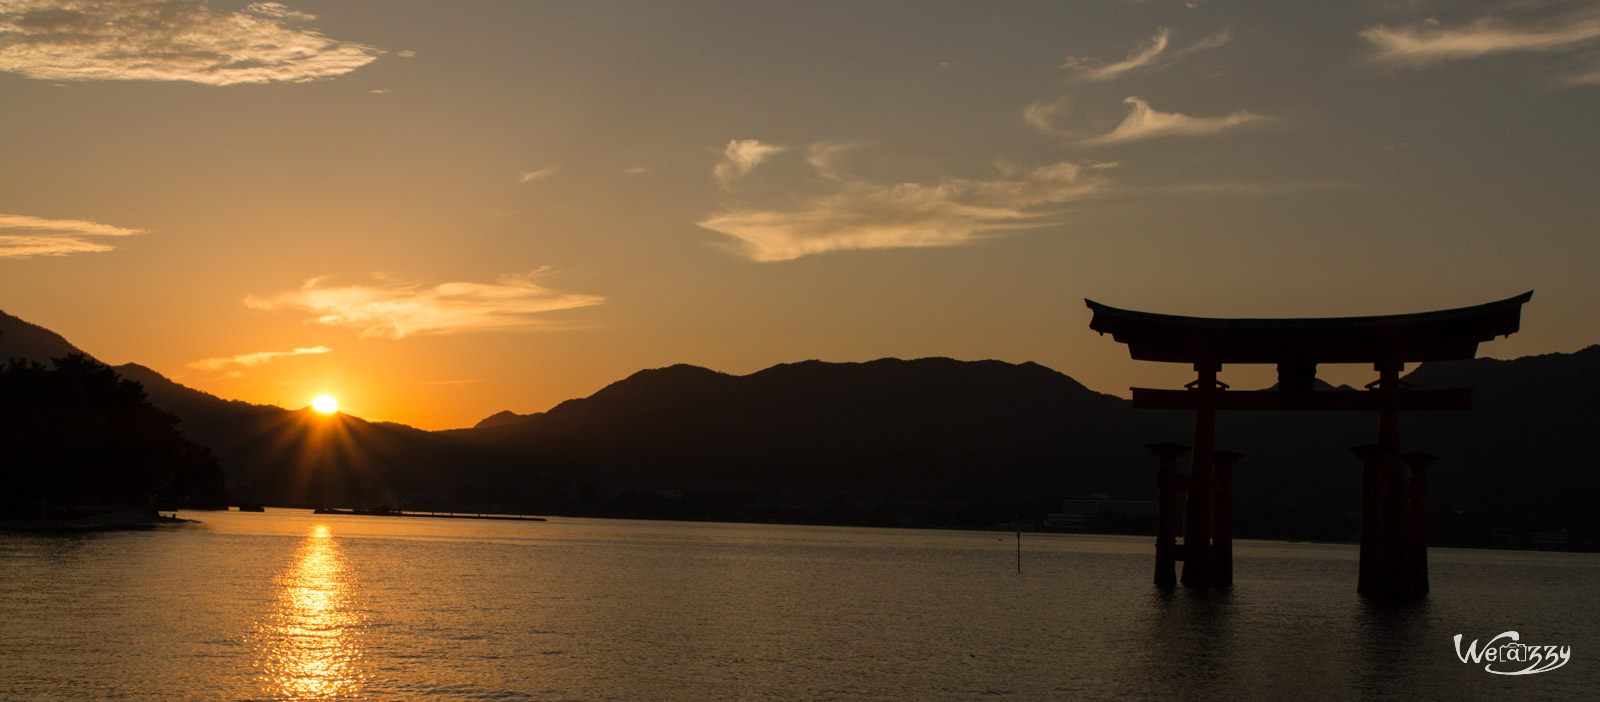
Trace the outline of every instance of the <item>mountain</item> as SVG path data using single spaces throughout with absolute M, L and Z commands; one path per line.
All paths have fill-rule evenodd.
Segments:
M 409 508 L 671 518 L 809 521 L 823 523 L 982 526 L 1017 518 L 1036 522 L 1071 496 L 1103 492 L 1116 499 L 1152 500 L 1154 461 L 1143 445 L 1160 441 L 1191 442 L 1192 418 L 1189 412 L 1134 410 L 1128 400 L 1091 391 L 1070 377 L 1037 364 L 928 358 L 854 363 L 799 362 L 738 376 L 684 364 L 642 371 L 538 414 L 496 413 L 471 428 L 436 432 L 227 400 L 182 386 L 141 365 L 121 365 L 116 372 L 143 385 L 152 403 L 180 417 L 182 431 L 217 454 L 236 499 L 280 504 L 393 505 Z M 1439 454 L 1431 482 L 1431 532 L 1437 544 L 1523 540 L 1536 533 L 1593 544 L 1600 533 L 1591 505 L 1600 494 L 1600 476 L 1586 442 L 1600 424 L 1600 346 L 1569 354 L 1424 364 L 1403 378 L 1417 388 L 1475 387 L 1473 412 L 1406 413 L 1401 420 L 1404 449 Z M 1366 413 L 1224 412 L 1218 418 L 1218 446 L 1246 454 L 1235 469 L 1236 535 L 1349 540 L 1358 530 L 1359 464 L 1347 449 L 1375 440 L 1376 418 Z M 49 331 L 0 314 L 0 357 L 71 353 L 73 346 Z M 1319 392 L 1359 392 L 1320 383 Z
M 52 331 L 25 321 L 0 311 L 0 363 L 15 358 L 46 363 L 51 359 L 64 357 L 76 353 L 83 353 L 64 338 Z
M 372 423 L 345 414 L 326 418 L 306 410 L 296 411 L 220 398 L 173 382 L 145 366 L 129 364 L 112 367 L 120 377 L 140 383 L 150 403 L 180 418 L 177 427 L 185 437 L 211 449 L 227 475 L 230 494 L 239 501 L 295 505 L 376 505 L 399 489 L 436 490 L 441 467 L 450 462 L 442 455 L 441 440 L 426 432 L 396 424 Z M 0 358 L 18 358 L 48 364 L 51 359 L 83 352 L 55 333 L 0 312 Z
M 477 423 L 473 428 L 478 429 L 492 428 L 502 426 L 515 424 L 542 413 L 536 413 L 532 415 L 521 415 L 507 410 L 499 412 L 484 419 Z
M 1557 541 L 1569 537 L 1596 541 L 1600 528 L 1591 506 L 1600 496 L 1600 472 L 1586 442 L 1600 430 L 1600 347 L 1592 346 L 1575 353 L 1526 357 L 1513 360 L 1480 359 L 1422 364 L 1402 379 L 1417 389 L 1473 388 L 1471 412 L 1407 412 L 1400 417 L 1402 450 L 1439 456 L 1430 473 L 1430 533 L 1436 543 L 1486 543 L 1494 539 L 1514 544 L 1540 532 Z M 1354 514 L 1359 508 L 1359 463 L 1347 448 L 1375 441 L 1377 417 L 1369 413 L 1288 412 L 1224 412 L 1218 417 L 1218 445 L 1246 453 L 1235 470 L 1237 532 L 1332 539 L 1353 537 L 1358 527 Z
M 1403 427 L 1408 443 L 1440 455 L 1429 482 L 1455 507 L 1494 514 L 1494 522 L 1531 530 L 1557 528 L 1581 521 L 1594 522 L 1593 510 L 1600 493 L 1600 463 L 1591 444 L 1600 434 L 1600 346 L 1591 346 L 1575 353 L 1532 356 L 1511 361 L 1487 359 L 1425 364 L 1405 378 L 1418 388 L 1474 387 L 1472 412 L 1420 414 Z
M 178 384 L 141 365 L 128 364 L 116 367 L 119 375 L 140 382 L 153 403 L 181 417 L 180 428 L 191 438 L 212 448 L 227 472 L 235 494 L 263 503 L 312 505 L 372 505 L 388 501 L 384 496 L 397 490 L 433 487 L 431 476 L 449 463 L 440 453 L 439 440 L 428 432 L 393 423 L 373 423 L 344 413 L 326 417 L 309 409 L 291 410 L 224 399 Z
M 1016 498 L 1094 489 L 1131 489 L 1143 476 L 1130 475 L 1123 467 L 1147 453 L 1142 445 L 1167 432 L 1161 418 L 1139 418 L 1125 400 L 1091 391 L 1063 374 L 1038 365 L 934 358 L 915 360 L 884 359 L 865 363 L 806 362 L 780 365 L 742 377 L 686 365 L 642 371 L 582 399 L 569 400 L 542 414 L 501 419 L 449 433 L 478 444 L 516 447 L 541 456 L 548 467 L 579 471 L 594 484 L 656 490 L 780 490 L 820 492 L 876 492 Z

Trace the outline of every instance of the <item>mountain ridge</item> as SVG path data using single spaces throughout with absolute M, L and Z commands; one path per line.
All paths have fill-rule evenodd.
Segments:
M 1188 412 L 1134 410 L 1128 400 L 1090 390 L 1071 377 L 1040 364 L 930 358 L 833 363 L 812 359 L 735 375 L 685 364 L 645 369 L 540 413 L 498 412 L 470 428 L 435 431 L 228 400 L 181 385 L 138 363 L 116 367 L 119 374 L 141 383 L 154 404 L 180 417 L 182 431 L 218 454 L 238 498 L 275 504 L 373 505 L 644 517 L 806 521 L 872 524 L 982 526 L 1019 517 L 1037 520 L 1074 494 L 1105 493 L 1120 499 L 1148 500 L 1153 492 L 1147 443 L 1190 440 L 1192 417 Z M 1600 528 L 1588 507 L 1600 486 L 1583 439 L 1600 427 L 1600 345 L 1575 353 L 1423 364 L 1403 377 L 1418 388 L 1476 386 L 1472 413 L 1408 413 L 1401 422 L 1404 447 L 1442 455 L 1433 489 L 1439 538 L 1477 544 L 1504 530 L 1561 530 L 1591 541 Z M 1246 453 L 1236 469 L 1237 534 L 1299 538 L 1350 539 L 1360 499 L 1348 447 L 1372 442 L 1377 421 L 1364 413 L 1229 412 L 1219 416 L 1217 445 Z M 53 331 L 0 316 L 0 357 L 26 349 L 77 350 Z M 26 329 L 28 345 L 8 345 L 13 327 Z

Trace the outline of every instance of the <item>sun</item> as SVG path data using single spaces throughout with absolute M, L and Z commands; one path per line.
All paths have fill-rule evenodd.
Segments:
M 331 414 L 338 411 L 338 401 L 330 395 L 323 394 L 316 397 L 312 402 L 312 406 L 317 412 L 325 414 Z

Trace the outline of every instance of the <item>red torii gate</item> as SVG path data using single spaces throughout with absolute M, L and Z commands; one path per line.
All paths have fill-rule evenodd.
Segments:
M 1216 450 L 1214 438 L 1216 410 L 1257 410 L 1376 411 L 1380 417 L 1376 443 L 1352 449 L 1362 461 L 1362 492 L 1359 593 L 1381 596 L 1416 597 L 1428 591 L 1426 556 L 1426 472 L 1434 456 L 1400 453 L 1399 412 L 1405 411 L 1469 410 L 1472 389 L 1414 390 L 1398 378 L 1405 363 L 1473 359 L 1479 343 L 1519 331 L 1521 306 L 1532 298 L 1531 291 L 1511 298 L 1472 307 L 1411 314 L 1360 317 L 1251 319 L 1186 317 L 1118 309 L 1085 299 L 1093 314 L 1089 328 L 1128 345 L 1133 360 L 1189 363 L 1199 376 L 1183 390 L 1131 388 L 1134 408 L 1194 410 L 1195 426 L 1189 475 L 1177 475 L 1177 459 L 1190 448 L 1170 443 L 1150 445 L 1160 462 L 1155 583 L 1165 586 L 1175 585 L 1175 560 L 1183 560 L 1182 583 L 1191 586 L 1228 585 L 1232 580 L 1231 535 L 1231 469 L 1241 454 Z M 1380 376 L 1364 392 L 1313 392 L 1317 364 L 1371 363 Z M 1216 380 L 1223 364 L 1276 364 L 1279 382 L 1276 390 L 1237 391 Z M 1182 545 L 1176 544 L 1176 492 L 1187 492 Z

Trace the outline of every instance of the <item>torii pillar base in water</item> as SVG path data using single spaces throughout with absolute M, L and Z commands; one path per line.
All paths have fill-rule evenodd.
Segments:
M 1147 445 L 1159 462 L 1157 477 L 1158 487 L 1156 557 L 1154 584 L 1164 587 L 1176 586 L 1177 581 L 1175 567 L 1178 549 L 1176 544 L 1177 524 L 1177 493 L 1180 488 L 1180 478 L 1177 473 L 1177 460 L 1189 451 L 1189 447 L 1169 442 Z
M 1226 586 L 1233 583 L 1232 534 L 1232 494 L 1233 468 L 1243 454 L 1226 450 L 1217 450 L 1214 454 L 1214 466 L 1215 476 L 1213 490 L 1212 567 L 1210 584 Z

